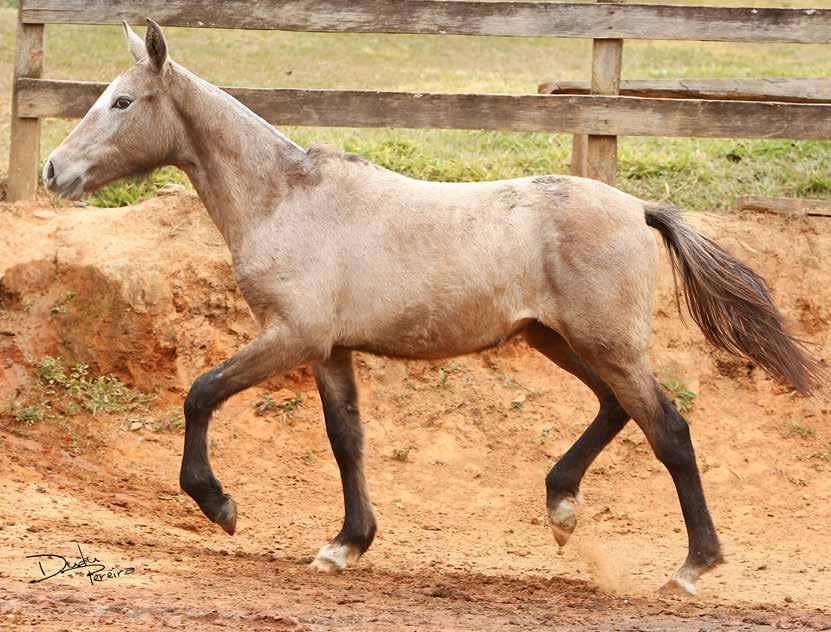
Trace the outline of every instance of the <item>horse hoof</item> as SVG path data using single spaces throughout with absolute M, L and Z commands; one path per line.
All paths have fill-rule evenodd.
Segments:
M 230 496 L 226 495 L 224 498 L 224 503 L 214 520 L 214 522 L 220 525 L 229 535 L 233 535 L 236 529 L 237 515 L 236 503 Z
M 720 556 L 719 560 L 715 561 L 708 567 L 698 567 L 686 564 L 680 568 L 668 582 L 661 588 L 659 592 L 666 595 L 685 597 L 693 597 L 697 594 L 696 582 L 702 574 L 719 563 L 720 563 Z
M 564 546 L 568 541 L 576 526 L 576 511 L 571 498 L 562 498 L 555 506 L 548 508 L 548 522 L 554 537 L 560 547 Z
M 686 598 L 693 597 L 697 594 L 697 590 L 695 584 L 688 580 L 678 577 L 674 577 L 666 582 L 659 590 L 659 594 L 667 596 L 681 597 Z
M 315 570 L 328 574 L 336 574 L 342 571 L 349 565 L 357 561 L 360 555 L 356 547 L 348 544 L 343 544 L 331 542 L 323 546 L 318 553 L 315 559 L 311 562 L 310 567 Z
M 344 569 L 331 560 L 319 558 L 316 557 L 308 566 L 313 570 L 322 573 L 332 575 L 339 574 Z

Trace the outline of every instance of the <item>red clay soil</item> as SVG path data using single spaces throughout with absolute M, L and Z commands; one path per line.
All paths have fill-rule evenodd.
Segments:
M 373 546 L 355 568 L 331 577 L 306 568 L 317 548 L 339 529 L 342 512 L 338 474 L 326 440 L 319 401 L 306 368 L 235 398 L 221 410 L 211 429 L 212 462 L 219 477 L 240 506 L 238 532 L 232 537 L 206 521 L 177 485 L 182 436 L 176 422 L 155 430 L 159 420 L 175 420 L 190 380 L 254 336 L 255 328 L 235 289 L 225 248 L 197 200 L 181 194 L 122 209 L 81 209 L 40 205 L 0 205 L 0 405 L 30 399 L 32 367 L 45 354 L 83 362 L 156 396 L 149 410 L 97 416 L 82 414 L 22 426 L 7 411 L 0 415 L 0 628 L 54 630 L 119 626 L 127 629 L 426 630 L 719 630 L 831 629 L 831 413 L 827 399 L 806 401 L 746 365 L 709 348 L 694 325 L 684 326 L 675 310 L 670 276 L 663 254 L 651 357 L 660 380 L 676 379 L 696 393 L 688 417 L 711 507 L 728 562 L 700 580 L 694 601 L 661 596 L 656 591 L 685 558 L 686 538 L 674 488 L 633 423 L 600 457 L 584 481 L 577 530 L 568 545 L 559 551 L 544 521 L 544 474 L 591 420 L 597 406 L 585 387 L 516 340 L 499 350 L 445 362 L 401 362 L 359 354 L 357 364 L 367 441 L 367 475 L 381 530 Z M 831 219 L 743 215 L 696 215 L 692 222 L 765 275 L 783 309 L 820 357 L 831 358 Z M 56 554 L 77 562 L 77 546 L 118 576 L 91 583 L 82 569 L 33 584 L 41 575 L 35 555 Z M 284 409 L 258 417 L 253 407 L 267 391 Z

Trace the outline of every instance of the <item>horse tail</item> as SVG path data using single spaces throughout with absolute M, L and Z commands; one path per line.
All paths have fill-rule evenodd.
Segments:
M 827 378 L 823 364 L 807 352 L 803 344 L 788 331 L 783 316 L 774 303 L 765 281 L 749 267 L 727 253 L 714 242 L 696 231 L 682 220 L 680 211 L 676 207 L 647 202 L 644 207 L 646 224 L 661 234 L 672 264 L 677 303 L 680 312 L 678 280 L 680 275 L 686 305 L 693 319 L 701 329 L 708 341 L 716 347 L 748 360 L 775 378 L 790 385 L 803 396 L 813 395 Z

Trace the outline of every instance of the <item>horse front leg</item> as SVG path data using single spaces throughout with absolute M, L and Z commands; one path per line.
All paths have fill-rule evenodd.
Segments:
M 350 350 L 336 347 L 329 359 L 314 366 L 314 372 L 323 407 L 327 432 L 340 473 L 343 491 L 345 514 L 343 525 L 337 536 L 321 548 L 311 566 L 318 570 L 329 573 L 339 572 L 349 564 L 355 562 L 370 546 L 375 536 L 376 524 L 372 507 L 369 500 L 363 470 L 363 428 L 358 409 L 357 394 Z
M 308 358 L 299 342 L 302 338 L 290 334 L 288 328 L 281 326 L 273 326 L 266 329 L 254 340 L 229 359 L 201 376 L 194 381 L 184 404 L 184 410 L 186 427 L 183 456 L 180 473 L 180 487 L 192 497 L 209 520 L 220 525 L 231 536 L 236 530 L 237 512 L 235 501 L 223 489 L 213 472 L 209 460 L 207 434 L 213 412 L 228 398 L 274 375 L 287 372 Z

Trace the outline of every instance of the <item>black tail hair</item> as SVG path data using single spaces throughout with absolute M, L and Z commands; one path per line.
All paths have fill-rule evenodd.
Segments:
M 775 378 L 791 385 L 803 396 L 813 395 L 826 379 L 826 370 L 822 363 L 808 353 L 803 344 L 788 331 L 784 318 L 774 303 L 766 283 L 758 274 L 682 221 L 681 213 L 675 206 L 645 203 L 645 222 L 660 233 L 670 256 L 678 299 L 678 279 L 680 275 L 686 304 L 692 317 L 712 345 L 751 361 Z

